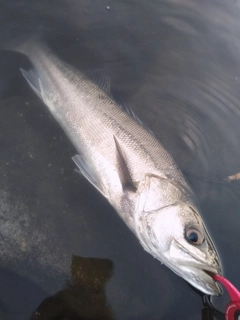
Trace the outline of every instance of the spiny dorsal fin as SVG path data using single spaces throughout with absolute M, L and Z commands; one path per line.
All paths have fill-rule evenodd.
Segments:
M 146 124 L 144 124 L 129 106 L 125 103 L 119 103 L 119 104 L 122 109 L 123 110 L 129 114 L 133 119 L 139 123 L 147 130 L 153 135 L 155 136 L 153 132 L 148 128 Z
M 84 71 L 84 74 L 92 81 L 111 98 L 116 101 L 121 109 L 123 110 L 136 121 L 139 123 L 147 130 L 153 135 L 155 134 L 139 119 L 139 118 L 134 112 L 125 102 L 119 101 L 112 96 L 111 89 L 111 84 L 110 77 L 101 69 L 92 69 L 94 70 L 90 70 Z
M 116 137 L 114 136 L 113 136 L 116 148 L 117 156 L 117 168 L 119 176 L 122 186 L 123 189 L 130 189 L 134 191 L 136 191 L 136 188 L 134 184 L 129 171 L 122 151 L 119 143 Z

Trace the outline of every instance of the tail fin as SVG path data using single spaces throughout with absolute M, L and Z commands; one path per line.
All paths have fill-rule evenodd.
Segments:
M 0 50 L 7 50 L 25 53 L 27 44 L 35 39 L 39 41 L 42 37 L 43 31 L 43 21 L 38 17 L 34 17 L 31 8 L 22 7 L 16 3 L 7 2 L 2 4 L 1 3 L 0 18 L 1 23 L 0 34 Z
M 43 27 L 41 26 L 42 27 L 38 27 L 36 31 L 28 34 L 22 34 L 15 35 L 1 46 L 0 50 L 1 49 L 5 51 L 12 51 L 19 52 L 23 54 L 28 55 L 30 48 L 31 48 L 33 43 L 38 43 L 42 42 L 43 36 Z

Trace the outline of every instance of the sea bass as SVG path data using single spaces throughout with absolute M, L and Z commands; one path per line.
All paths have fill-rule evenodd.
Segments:
M 206 294 L 219 295 L 221 291 L 218 285 L 212 278 L 211 274 L 221 274 L 221 266 L 218 254 L 202 220 L 195 196 L 173 159 L 156 138 L 138 119 L 130 109 L 122 107 L 111 97 L 109 82 L 105 76 L 99 77 L 97 82 L 92 80 L 87 74 L 76 70 L 59 59 L 46 45 L 36 41 L 28 41 L 22 46 L 20 51 L 26 55 L 31 61 L 33 68 L 29 70 L 20 70 L 31 87 L 47 106 L 53 116 L 61 126 L 78 152 L 73 159 L 82 175 L 105 197 L 136 236 L 145 250 L 195 287 Z

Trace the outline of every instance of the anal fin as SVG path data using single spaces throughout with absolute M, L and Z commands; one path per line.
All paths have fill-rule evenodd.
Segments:
M 98 178 L 93 171 L 86 162 L 83 156 L 79 155 L 75 155 L 72 159 L 77 166 L 79 170 L 78 171 L 94 186 L 105 198 L 105 195 L 102 189 L 101 183 L 100 182 Z
M 42 99 L 41 90 L 41 84 L 40 79 L 37 74 L 35 70 L 33 69 L 31 69 L 27 71 L 21 68 L 20 69 L 20 70 L 24 78 L 25 78 L 32 89 L 38 96 L 41 100 Z

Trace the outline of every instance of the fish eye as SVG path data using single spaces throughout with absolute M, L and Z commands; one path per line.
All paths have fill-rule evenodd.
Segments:
M 199 245 L 203 243 L 205 239 L 201 231 L 198 229 L 194 227 L 190 227 L 186 232 L 185 235 L 188 242 L 194 245 Z

